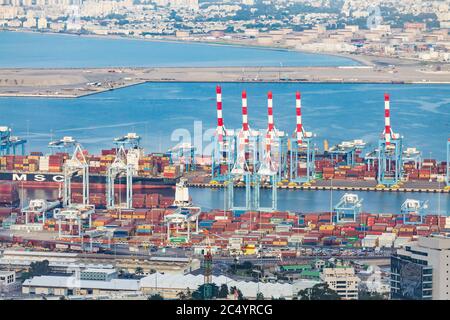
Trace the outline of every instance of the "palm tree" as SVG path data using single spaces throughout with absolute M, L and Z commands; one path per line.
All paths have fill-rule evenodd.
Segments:
M 192 298 L 192 292 L 191 292 L 189 287 L 187 288 L 186 289 L 186 300 L 191 300 Z
M 177 298 L 178 296 L 179 300 L 186 300 L 186 294 L 182 291 L 181 291 L 177 293 Z

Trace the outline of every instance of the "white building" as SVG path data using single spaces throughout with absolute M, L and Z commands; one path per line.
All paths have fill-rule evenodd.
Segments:
M 450 283 L 449 278 L 450 266 L 450 238 L 443 236 L 432 236 L 430 237 L 419 237 L 418 241 L 406 243 L 403 248 L 398 249 L 396 254 L 391 257 L 391 297 L 398 299 L 419 299 L 450 300 Z
M 242 292 L 243 296 L 249 299 L 255 299 L 258 292 L 262 293 L 266 299 L 283 297 L 290 300 L 299 290 L 311 287 L 318 282 L 307 280 L 301 281 L 295 285 L 286 283 L 269 283 L 242 281 L 237 281 L 225 276 L 213 276 L 211 281 L 219 287 L 223 284 L 227 284 L 228 288 L 235 286 Z M 196 290 L 200 285 L 204 284 L 204 279 L 203 275 L 176 275 L 155 273 L 141 279 L 141 289 L 144 294 L 153 294 L 157 293 L 161 295 L 165 298 L 176 298 L 178 292 L 186 292 L 188 287 L 191 293 Z
M 0 271 L 0 293 L 7 292 L 9 292 L 13 290 L 18 287 L 18 283 L 16 281 L 16 275 L 14 271 Z
M 358 299 L 358 287 L 360 280 L 355 274 L 355 270 L 351 267 L 338 267 L 334 268 L 324 268 L 321 274 L 321 280 L 328 284 L 329 288 L 337 292 L 338 295 L 343 299 Z
M 112 293 L 139 293 L 139 280 L 127 279 L 111 279 L 106 281 L 100 280 L 83 280 L 76 276 L 39 276 L 25 280 L 22 286 L 22 292 L 25 294 L 50 295 L 61 296 L 84 295 L 102 295 Z

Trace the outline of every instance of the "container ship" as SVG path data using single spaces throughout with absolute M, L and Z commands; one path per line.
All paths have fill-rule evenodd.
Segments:
M 0 157 L 0 181 L 17 182 L 20 187 L 45 189 L 46 188 L 60 188 L 64 181 L 63 166 L 64 162 L 70 159 L 69 154 L 62 152 L 44 156 L 41 152 L 32 152 L 28 155 L 6 155 Z M 134 157 L 134 162 L 131 162 L 133 167 L 133 188 L 137 190 L 144 189 L 173 189 L 180 174 L 179 168 L 170 164 L 170 158 L 162 154 L 151 154 Z M 90 189 L 100 191 L 104 190 L 107 182 L 107 173 L 108 167 L 114 162 L 116 155 L 116 149 L 102 150 L 101 155 L 90 155 L 85 151 L 84 156 L 89 166 L 89 177 Z M 76 189 L 82 187 L 82 177 L 75 175 L 72 179 L 72 188 Z M 125 178 L 117 178 L 116 181 L 119 189 L 125 185 Z

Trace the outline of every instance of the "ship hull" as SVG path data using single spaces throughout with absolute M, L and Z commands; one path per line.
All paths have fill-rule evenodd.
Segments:
M 60 173 L 43 173 L 37 172 L 33 173 L 25 172 L 0 172 L 0 181 L 16 182 L 19 187 L 42 189 L 56 189 L 62 187 L 64 180 L 64 176 Z M 145 177 L 135 176 L 133 179 L 133 190 L 174 189 L 176 184 L 176 179 L 153 177 Z M 107 178 L 105 175 L 91 174 L 89 177 L 89 184 L 90 190 L 97 190 L 101 191 L 106 190 Z M 73 177 L 71 186 L 73 190 L 82 189 L 82 177 L 80 176 Z M 123 177 L 115 180 L 115 189 L 122 189 L 126 187 L 126 179 Z

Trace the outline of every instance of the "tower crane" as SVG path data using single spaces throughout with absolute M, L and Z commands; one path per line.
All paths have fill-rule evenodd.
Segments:
M 204 255 L 203 263 L 204 273 L 204 299 L 207 300 L 211 299 L 212 295 L 212 272 L 213 258 L 211 250 L 211 245 L 209 235 L 209 231 L 207 230 L 203 230 L 206 235 L 206 251 Z

